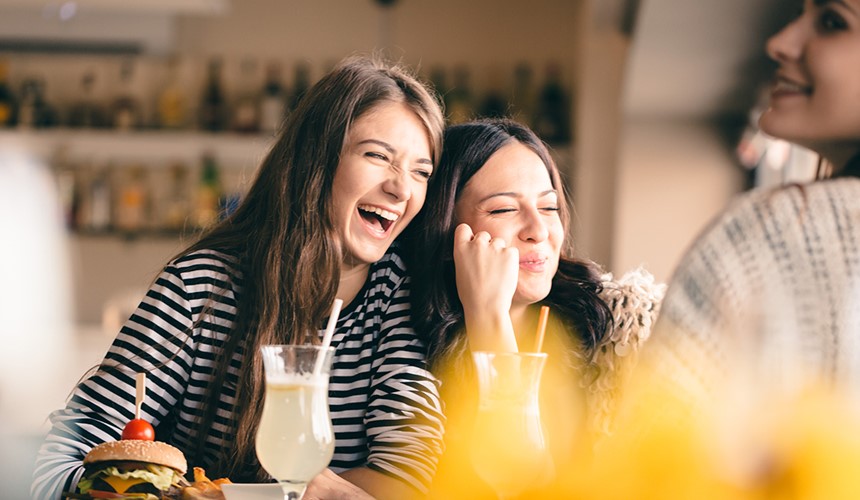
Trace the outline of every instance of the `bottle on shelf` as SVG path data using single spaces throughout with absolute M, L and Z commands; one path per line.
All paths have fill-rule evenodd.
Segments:
M 534 108 L 536 97 L 534 93 L 532 68 L 525 62 L 521 62 L 516 65 L 514 70 L 510 117 L 526 125 L 533 126 Z
M 13 126 L 15 123 L 15 115 L 16 107 L 15 98 L 8 82 L 8 66 L 6 60 L 0 59 L 0 128 Z
M 120 67 L 119 89 L 111 105 L 110 111 L 112 128 L 125 131 L 135 129 L 140 127 L 142 122 L 142 110 L 135 92 L 135 61 L 129 58 L 122 61 Z
M 53 107 L 47 103 L 44 97 L 44 82 L 41 78 L 31 77 L 26 79 L 22 82 L 20 103 L 18 113 L 18 128 L 23 129 L 42 128 L 55 126 L 57 122 L 57 114 Z
M 220 216 L 222 189 L 220 179 L 219 167 L 215 158 L 212 154 L 207 152 L 203 155 L 199 182 L 196 188 L 195 203 L 193 218 L 196 226 L 199 228 L 205 228 L 210 226 L 218 221 Z
M 222 62 L 220 58 L 215 57 L 209 60 L 207 71 L 207 77 L 199 109 L 199 124 L 202 129 L 208 131 L 222 131 L 226 129 L 226 121 L 228 116 L 227 107 L 222 84 Z
M 503 86 L 503 79 L 500 67 L 493 66 L 488 73 L 488 83 L 487 90 L 484 96 L 478 113 L 480 117 L 491 118 L 499 118 L 508 116 L 509 112 L 508 106 L 508 102 L 505 98 Z
M 429 74 L 429 79 L 439 98 L 444 103 L 448 90 L 449 91 L 447 83 L 445 68 L 439 64 L 431 68 Z
M 307 63 L 299 62 L 295 68 L 295 72 L 292 95 L 290 101 L 290 111 L 295 110 L 299 102 L 311 85 L 310 80 L 310 69 Z
M 110 169 L 92 165 L 88 167 L 80 167 L 78 181 L 79 203 L 76 212 L 76 220 L 75 225 L 76 229 L 87 232 L 106 232 L 112 228 L 112 193 Z
M 259 129 L 260 103 L 259 85 L 256 80 L 257 66 L 257 62 L 251 58 L 244 58 L 240 63 L 240 75 L 239 90 L 234 104 L 232 108 L 233 113 L 231 126 L 232 130 L 242 133 L 256 133 Z
M 147 179 L 147 170 L 140 164 L 127 167 L 128 175 L 120 187 L 116 208 L 116 214 L 114 226 L 116 230 L 126 233 L 136 233 L 148 228 L 149 191 Z
M 78 100 L 71 106 L 70 110 L 68 123 L 70 127 L 83 128 L 103 128 L 106 124 L 106 113 L 95 97 L 96 73 L 92 70 L 87 70 L 81 78 Z
M 67 146 L 60 146 L 53 153 L 50 163 L 54 172 L 54 176 L 57 188 L 57 197 L 62 211 L 63 221 L 67 229 L 72 230 L 77 226 L 80 193 L 78 187 L 79 182 L 78 170 L 75 165 L 70 163 L 67 156 Z
M 169 179 L 167 189 L 163 203 L 162 224 L 163 228 L 170 231 L 180 231 L 185 227 L 188 216 L 189 209 L 188 196 L 188 168 L 184 163 L 176 162 L 169 167 Z
M 456 124 L 463 123 L 471 119 L 474 113 L 474 106 L 469 79 L 469 70 L 464 64 L 455 68 L 454 73 L 454 83 L 452 87 L 445 95 L 445 105 L 448 116 L 449 124 Z
M 281 82 L 281 65 L 276 61 L 271 61 L 267 64 L 266 71 L 266 79 L 262 95 L 260 111 L 260 130 L 268 135 L 276 135 L 282 127 L 287 111 L 287 94 Z
M 181 129 L 187 126 L 187 106 L 185 90 L 182 85 L 180 76 L 181 62 L 179 58 L 175 56 L 171 56 L 167 62 L 167 77 L 166 82 L 158 94 L 156 107 L 157 123 L 159 128 L 168 129 Z
M 533 125 L 536 133 L 545 141 L 553 143 L 566 143 L 571 141 L 570 118 L 570 102 L 568 98 L 568 94 L 561 81 L 561 69 L 557 63 L 549 63 L 546 68 L 545 81 L 538 97 L 536 112 Z

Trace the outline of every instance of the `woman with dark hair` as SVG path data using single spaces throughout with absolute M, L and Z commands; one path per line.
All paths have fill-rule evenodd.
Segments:
M 318 344 L 334 298 L 345 301 L 331 343 L 336 349 L 330 378 L 329 401 L 335 437 L 335 452 L 329 468 L 309 485 L 308 498 L 410 498 L 427 489 L 441 449 L 442 421 L 436 381 L 425 367 L 425 348 L 408 323 L 409 298 L 404 265 L 394 241 L 422 207 L 430 178 L 439 157 L 443 119 L 435 97 L 405 70 L 378 61 L 358 57 L 345 60 L 313 86 L 290 116 L 240 208 L 167 265 L 117 337 L 99 369 L 76 388 L 66 408 L 51 414 L 53 427 L 37 458 L 33 497 L 48 500 L 73 489 L 82 472 L 81 459 L 95 444 L 119 438 L 123 427 L 135 414 L 134 372 L 148 372 L 151 383 L 141 415 L 156 427 L 158 438 L 179 447 L 192 465 L 204 466 L 211 477 L 227 476 L 235 482 L 271 480 L 256 460 L 254 438 L 262 410 L 264 383 L 260 347 L 265 344 Z
M 622 363 L 616 352 L 633 351 L 647 335 L 663 290 L 641 271 L 618 282 L 601 275 L 596 265 L 573 257 L 571 241 L 567 238 L 570 214 L 559 172 L 544 143 L 528 128 L 510 120 L 494 119 L 453 126 L 446 130 L 438 182 L 429 190 L 427 207 L 408 234 L 415 247 L 408 252 L 413 280 L 413 321 L 428 345 L 430 366 L 440 376 L 448 421 L 446 439 L 447 449 L 432 495 L 440 498 L 458 495 L 457 482 L 475 486 L 477 478 L 463 471 L 475 398 L 470 351 L 534 351 L 539 309 L 544 304 L 552 310 L 543 348 L 550 354 L 540 399 L 549 405 L 544 412 L 557 467 L 571 458 L 577 442 L 583 441 L 583 434 L 575 431 L 586 418 L 602 430 L 606 428 L 611 406 L 606 400 L 619 387 Z M 480 486 L 468 489 L 468 497 L 480 496 Z M 616 333 L 615 325 L 627 322 L 628 328 Z M 634 294 L 634 282 L 647 293 Z M 584 412 L 580 400 L 589 401 Z

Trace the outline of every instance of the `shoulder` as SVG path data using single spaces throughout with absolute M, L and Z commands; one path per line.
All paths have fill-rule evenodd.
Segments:
M 215 276 L 234 278 L 241 277 L 239 261 L 237 256 L 209 249 L 203 249 L 184 254 L 169 262 L 166 268 L 168 272 L 181 275 L 183 278 L 192 279 L 196 277 Z
M 376 262 L 371 266 L 370 281 L 378 283 L 381 282 L 387 283 L 395 288 L 400 286 L 407 279 L 407 271 L 406 264 L 402 256 L 402 250 L 398 243 L 394 243 L 378 262 Z
M 623 356 L 637 349 L 650 335 L 653 324 L 656 320 L 666 289 L 666 284 L 657 282 L 654 276 L 642 266 L 626 273 L 617 279 L 609 272 L 601 277 L 601 285 L 600 298 L 608 305 L 611 315 L 610 332 L 604 341 L 616 355 Z

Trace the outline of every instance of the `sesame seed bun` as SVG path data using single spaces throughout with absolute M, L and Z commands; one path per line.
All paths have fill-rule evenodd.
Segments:
M 169 467 L 175 469 L 183 475 L 187 472 L 187 463 L 182 451 L 166 443 L 154 441 L 134 440 L 120 440 L 100 444 L 92 449 L 83 460 L 84 465 L 100 462 L 111 461 L 131 461 L 146 462 Z

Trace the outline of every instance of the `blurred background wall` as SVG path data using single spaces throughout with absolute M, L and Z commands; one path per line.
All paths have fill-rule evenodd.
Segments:
M 229 208 L 241 196 L 271 141 L 272 132 L 236 121 L 242 106 L 265 99 L 267 66 L 277 66 L 286 106 L 304 78 L 309 84 L 347 54 L 383 51 L 415 68 L 442 92 L 452 122 L 501 109 L 534 126 L 552 146 L 577 206 L 574 235 L 578 251 L 617 274 L 641 264 L 666 281 L 681 254 L 705 223 L 734 195 L 750 186 L 750 172 L 738 161 L 737 146 L 770 68 L 763 51 L 764 42 L 795 9 L 775 0 L 538 0 L 528 3 L 499 0 L 374 1 L 370 0 L 77 0 L 0 0 L 0 110 L 4 101 L 3 85 L 17 115 L 0 126 L 1 276 L 31 286 L 5 286 L 0 295 L 0 333 L 5 355 L 0 366 L 0 479 L 7 487 L 3 498 L 26 498 L 32 461 L 50 410 L 61 406 L 79 376 L 99 361 L 113 335 L 167 259 L 189 242 L 214 208 Z M 217 62 L 221 105 L 227 110 L 223 124 L 201 123 L 213 60 Z M 105 123 L 87 123 L 86 109 L 95 104 L 105 113 Z M 180 119 L 164 106 L 180 94 Z

